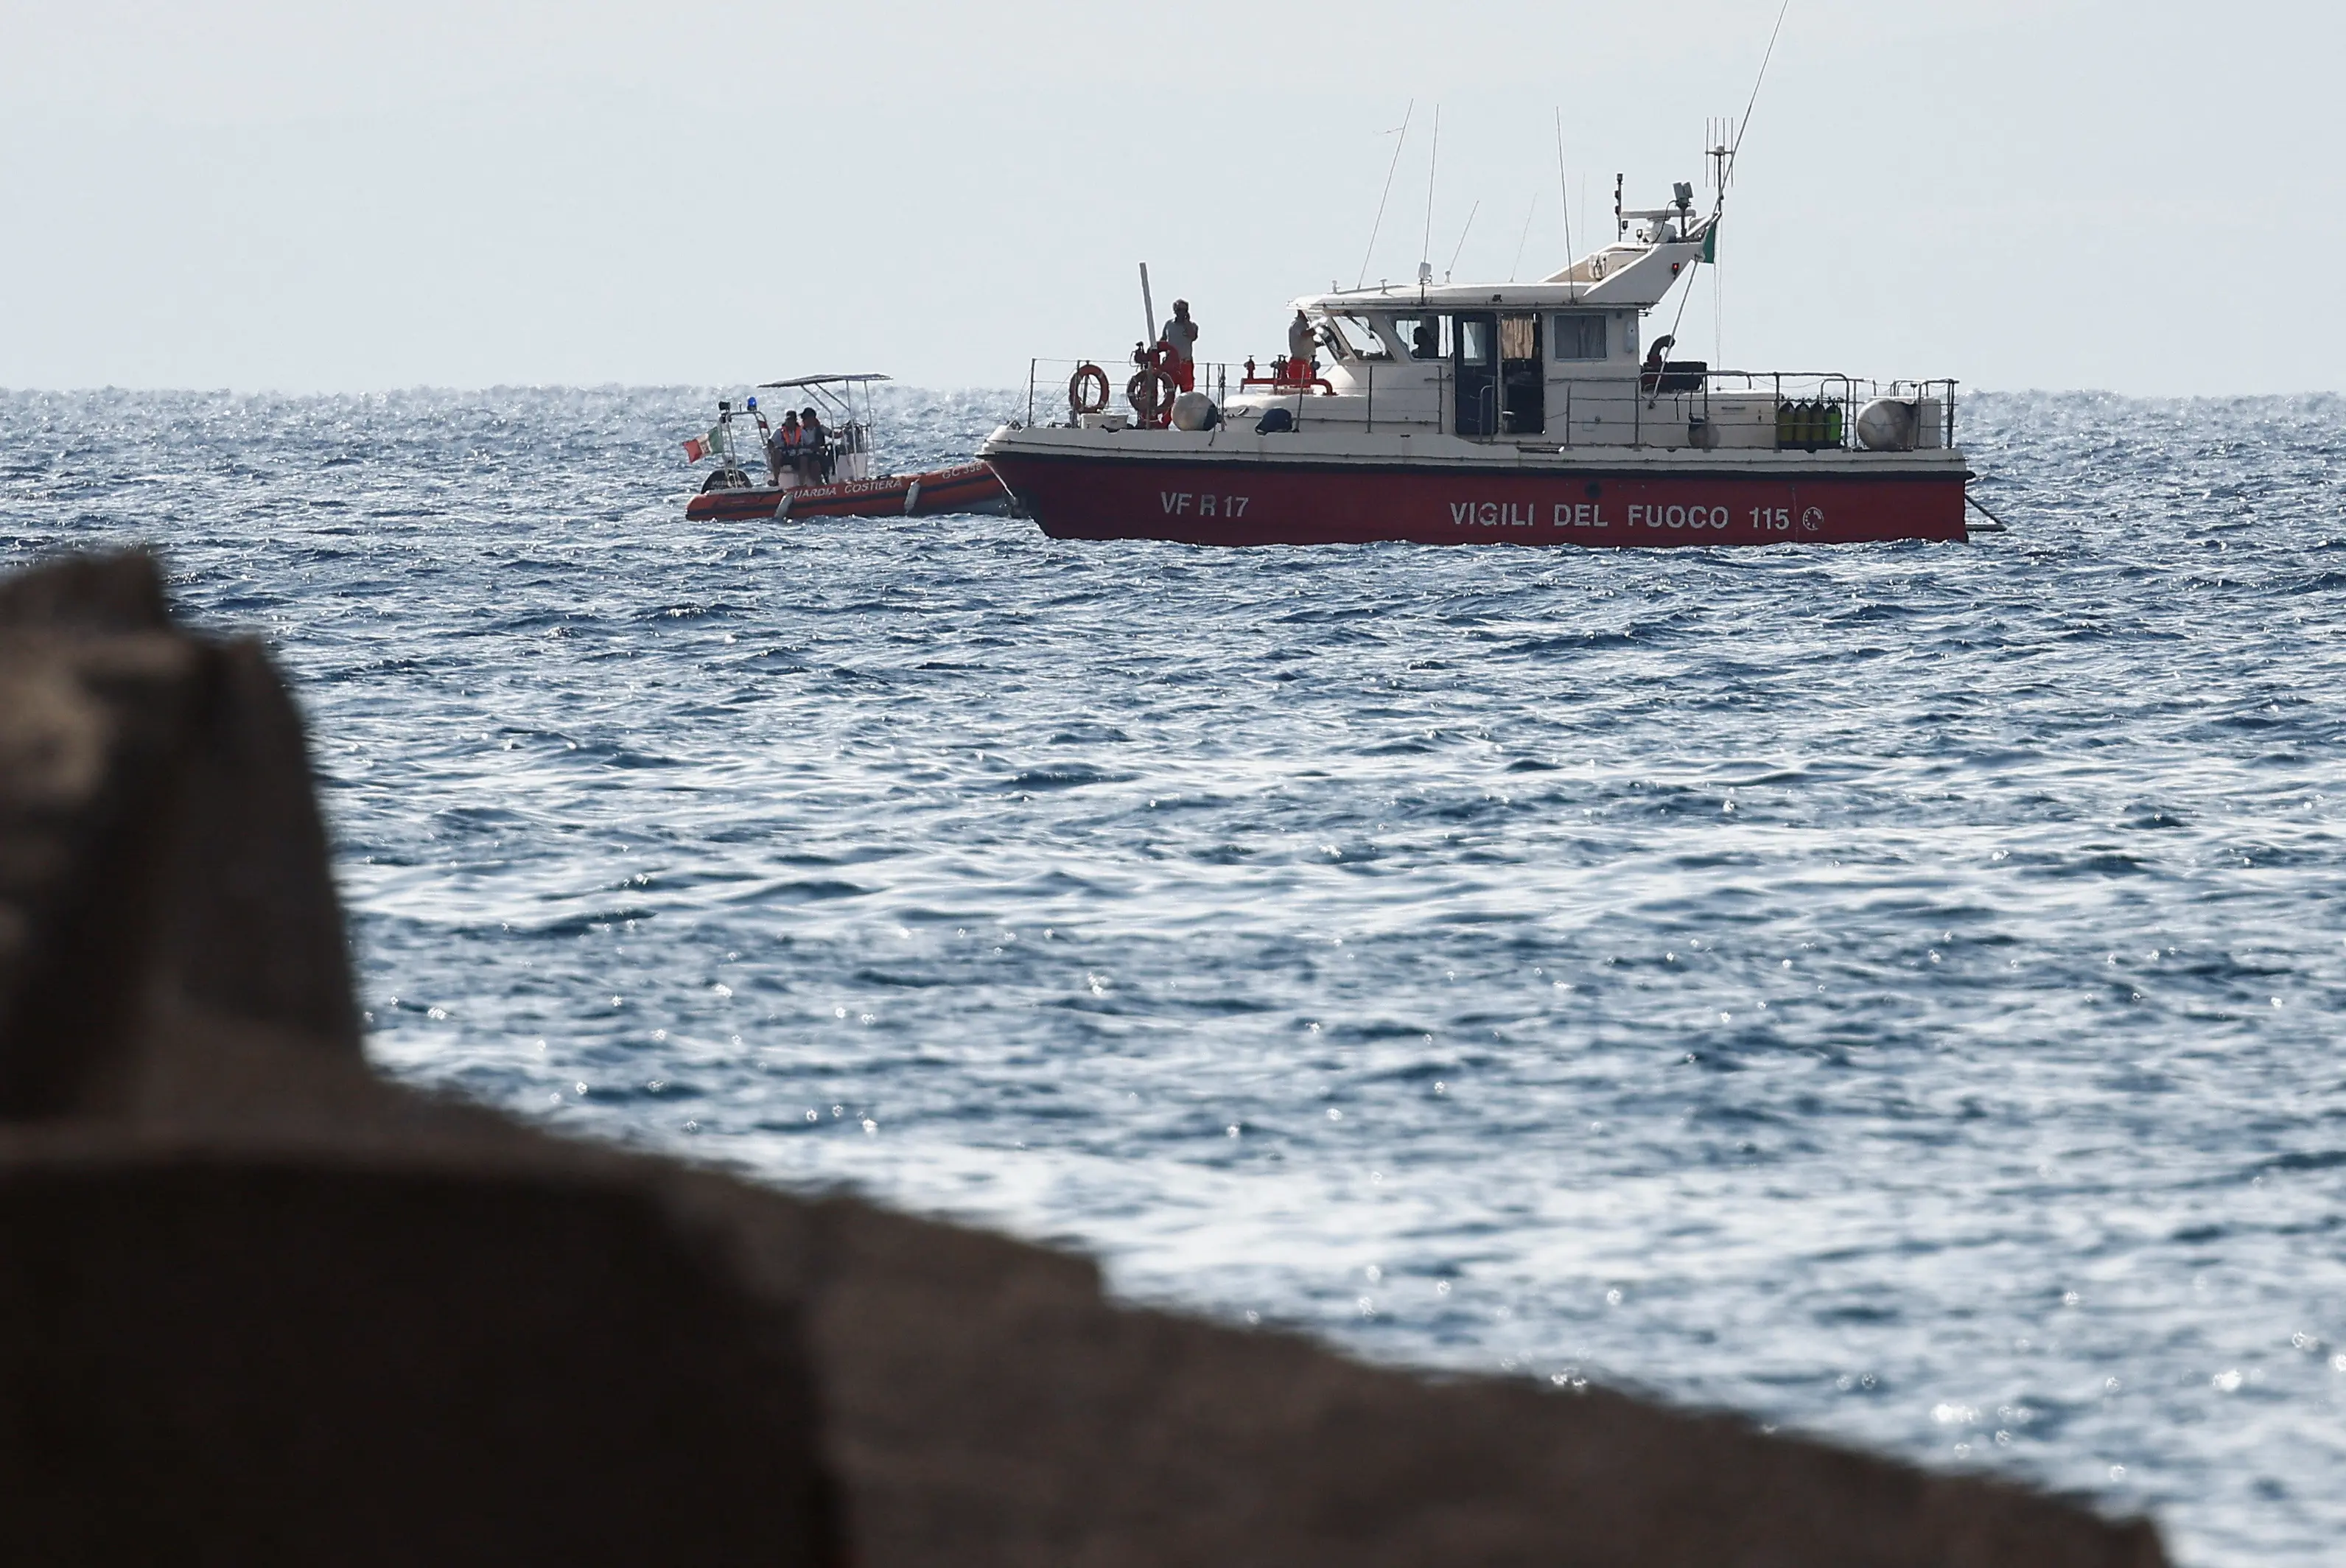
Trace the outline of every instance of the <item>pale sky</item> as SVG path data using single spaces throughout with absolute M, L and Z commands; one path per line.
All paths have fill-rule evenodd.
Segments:
M 1640 206 L 1701 175 L 1704 119 L 1743 112 L 1779 0 L 1681 0 L 1680 5 L 1105 4 L 656 5 L 631 0 L 408 0 L 361 8 L 280 0 L 0 0 L 0 386 L 343 390 L 530 383 L 735 383 L 816 370 L 877 369 L 928 387 L 1023 385 L 1029 358 L 1120 355 L 1142 330 L 1136 263 L 1194 304 L 1205 359 L 1281 352 L 1285 300 L 1359 277 L 1404 106 L 1416 106 L 1368 277 L 1410 278 L 1422 254 L 1463 280 L 1537 276 L 1562 264 L 1554 116 L 1561 109 L 1576 249 L 1608 236 L 1615 170 Z M 1794 0 L 1749 131 L 1723 233 L 1718 297 L 1706 272 L 1684 314 L 1683 352 L 1740 367 L 1959 378 L 1968 386 L 2209 394 L 2341 389 L 2346 133 L 2338 108 L 2346 7 L 2292 0 Z M 1427 243 L 1428 165 L 1435 106 L 1443 127 Z

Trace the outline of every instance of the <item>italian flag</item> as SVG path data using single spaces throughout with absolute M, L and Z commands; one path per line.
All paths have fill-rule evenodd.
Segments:
M 722 435 L 723 428 L 721 424 L 712 428 L 702 436 L 686 439 L 682 443 L 687 453 L 688 463 L 696 463 L 704 457 L 722 450 Z

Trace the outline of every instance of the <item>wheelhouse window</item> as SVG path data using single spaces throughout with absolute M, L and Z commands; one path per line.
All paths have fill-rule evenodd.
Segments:
M 1397 317 L 1393 323 L 1393 339 L 1405 359 L 1431 361 L 1446 357 L 1446 350 L 1443 338 L 1441 319 L 1432 315 Z
M 1493 322 L 1484 318 L 1466 316 L 1456 321 L 1458 351 L 1457 357 L 1463 364 L 1489 365 L 1493 359 Z
M 1331 316 L 1324 319 L 1318 334 L 1321 341 L 1339 361 L 1382 357 L 1380 340 L 1368 319 L 1355 316 Z
M 1607 358 L 1606 316 L 1594 312 L 1558 313 L 1554 320 L 1551 356 L 1554 361 L 1600 361 Z

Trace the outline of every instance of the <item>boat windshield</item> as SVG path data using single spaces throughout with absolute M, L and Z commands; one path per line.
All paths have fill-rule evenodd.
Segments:
M 1322 340 L 1338 361 L 1390 358 L 1380 337 L 1367 317 L 1331 314 L 1323 319 Z

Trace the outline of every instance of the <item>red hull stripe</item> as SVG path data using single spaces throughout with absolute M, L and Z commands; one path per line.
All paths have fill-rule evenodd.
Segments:
M 984 464 L 973 463 L 916 475 L 897 475 L 857 484 L 804 487 L 790 492 L 790 517 L 906 514 L 905 501 L 910 485 L 916 481 L 922 487 L 911 514 L 923 515 L 999 504 L 1007 498 L 997 478 Z M 783 493 L 770 487 L 708 492 L 691 498 L 687 506 L 687 518 L 732 520 L 772 517 Z
M 1127 463 L 1075 455 L 1001 453 L 989 461 L 1046 535 L 1070 539 L 1139 538 L 1220 545 L 1349 544 L 1380 542 L 1666 547 L 1964 540 L 1964 473 L 1594 472 L 1483 473 L 1398 467 Z

